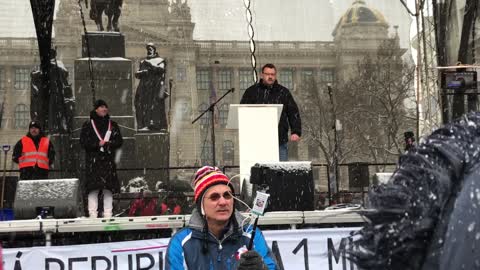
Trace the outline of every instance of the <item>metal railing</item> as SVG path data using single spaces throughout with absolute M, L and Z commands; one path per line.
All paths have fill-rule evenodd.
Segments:
M 37 42 L 36 38 L 0 38 L 0 48 L 22 49 L 28 48 L 33 49 L 38 49 Z
M 260 49 L 270 50 L 268 49 L 277 50 L 279 49 L 284 50 L 321 50 L 330 49 L 334 48 L 334 42 L 301 42 L 291 41 L 293 42 L 285 41 L 264 41 L 256 43 Z M 194 43 L 202 49 L 241 49 L 248 49 L 250 44 L 246 41 L 224 41 L 212 40 L 210 41 L 197 41 Z
M 396 163 L 357 163 L 339 164 L 339 176 L 337 189 L 338 191 L 335 195 L 330 189 L 330 177 L 329 173 L 330 165 L 322 163 L 312 163 L 315 191 L 315 209 L 319 210 L 337 203 L 354 203 L 363 204 L 366 202 L 369 189 L 373 181 L 373 176 L 378 172 L 393 172 L 396 168 Z M 164 182 L 168 182 L 175 178 L 181 181 L 190 183 L 192 177 L 197 169 L 202 166 L 190 166 L 154 167 L 130 168 L 117 168 L 120 180 L 123 181 L 124 187 L 127 183 L 127 176 L 137 175 L 143 177 L 147 175 L 155 175 L 156 172 L 162 172 L 167 171 L 170 179 Z M 352 171 L 351 167 L 359 164 L 368 168 L 364 170 L 361 181 L 365 184 L 362 186 L 352 186 Z M 239 165 L 225 165 L 218 167 L 230 177 L 239 174 Z M 69 172 L 68 177 L 76 177 L 81 178 L 85 169 L 78 169 L 74 172 Z M 61 170 L 51 170 L 52 175 L 61 175 L 65 172 Z M 19 170 L 6 170 L 7 175 L 17 174 Z M 240 186 L 239 181 L 233 185 Z

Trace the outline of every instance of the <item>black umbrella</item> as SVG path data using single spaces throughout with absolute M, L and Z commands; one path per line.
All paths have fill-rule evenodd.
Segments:
M 45 103 L 43 104 L 48 104 L 49 96 L 50 60 L 51 58 L 50 51 L 52 43 L 52 31 L 54 12 L 55 4 L 55 0 L 30 0 L 32 11 L 36 32 L 40 58 L 40 67 L 42 82 L 41 81 L 40 97 Z M 43 106 L 43 110 L 41 113 L 40 119 L 45 119 L 41 126 L 48 127 L 47 120 L 48 110 L 48 106 Z

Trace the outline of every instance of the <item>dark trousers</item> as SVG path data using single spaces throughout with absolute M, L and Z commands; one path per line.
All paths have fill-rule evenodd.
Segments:
M 45 170 L 36 166 L 34 167 L 28 167 L 20 169 L 20 180 L 31 180 L 44 179 L 48 179 L 49 170 Z
M 279 145 L 279 161 L 288 161 L 288 143 L 284 143 Z

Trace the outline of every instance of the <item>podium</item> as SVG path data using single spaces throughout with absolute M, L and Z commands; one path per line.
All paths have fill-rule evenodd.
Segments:
M 226 129 L 238 129 L 239 139 L 239 152 L 240 178 L 240 185 L 243 195 L 245 191 L 248 196 L 252 196 L 252 186 L 249 180 L 251 167 L 260 162 L 279 162 L 278 124 L 281 114 L 283 108 L 283 104 L 231 104 Z

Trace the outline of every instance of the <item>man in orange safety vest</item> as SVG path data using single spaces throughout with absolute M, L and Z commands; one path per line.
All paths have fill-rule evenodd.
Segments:
M 36 121 L 31 121 L 29 125 L 29 132 L 18 141 L 14 148 L 12 159 L 15 163 L 18 163 L 20 174 L 20 179 L 23 180 L 44 179 L 48 179 L 48 175 L 50 166 L 53 162 L 55 157 L 55 152 L 52 144 L 42 131 L 40 123 Z

